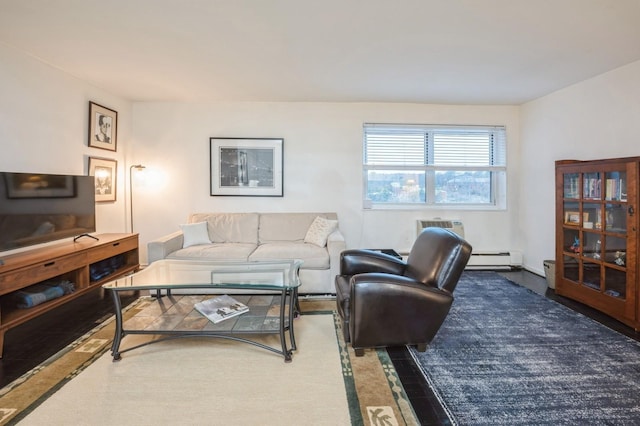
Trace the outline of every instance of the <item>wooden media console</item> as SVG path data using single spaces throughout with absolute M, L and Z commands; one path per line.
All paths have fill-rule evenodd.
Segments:
M 96 238 L 84 237 L 75 241 L 69 241 L 5 256 L 0 255 L 0 358 L 2 354 L 6 331 L 72 300 L 97 288 L 108 281 L 135 271 L 139 269 L 138 234 L 98 234 Z M 73 286 L 74 291 L 29 307 L 19 307 L 24 301 L 23 296 L 28 292 L 43 288 L 50 288 L 58 283 L 65 283 Z

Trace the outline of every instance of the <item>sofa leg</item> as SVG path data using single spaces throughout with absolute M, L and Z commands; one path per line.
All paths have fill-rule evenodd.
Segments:
M 356 357 L 360 357 L 364 356 L 364 348 L 354 348 L 355 353 Z
M 427 347 L 427 344 L 417 344 L 416 347 L 418 352 L 425 352 Z

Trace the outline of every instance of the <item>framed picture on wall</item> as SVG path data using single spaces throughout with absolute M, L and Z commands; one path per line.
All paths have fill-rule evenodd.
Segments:
M 117 147 L 117 112 L 108 108 L 90 101 L 89 106 L 89 123 L 88 146 L 112 151 L 116 151 Z
M 117 184 L 117 161 L 115 160 L 102 158 L 89 157 L 89 175 L 95 177 L 95 196 L 96 202 L 112 202 L 116 201 Z
M 283 139 L 279 138 L 210 138 L 210 184 L 212 196 L 262 196 L 283 197 Z

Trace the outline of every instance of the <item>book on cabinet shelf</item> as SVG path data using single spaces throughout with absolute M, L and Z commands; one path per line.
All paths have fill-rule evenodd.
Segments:
M 599 178 L 595 178 L 585 177 L 584 180 L 583 194 L 585 199 L 599 199 L 601 191 L 601 181 Z
M 627 201 L 626 187 L 624 179 L 618 179 L 610 178 L 606 179 L 605 190 L 605 200 L 622 201 Z
M 565 178 L 564 193 L 564 198 L 579 198 L 579 180 L 577 176 L 572 176 L 566 179 Z

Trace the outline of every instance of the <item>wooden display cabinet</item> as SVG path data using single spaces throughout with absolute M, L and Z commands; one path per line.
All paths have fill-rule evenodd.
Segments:
M 638 180 L 640 157 L 588 161 L 565 160 L 556 162 L 556 293 L 591 306 L 632 327 L 637 331 L 640 327 L 640 309 L 638 305 L 640 287 L 638 283 Z
M 4 335 L 7 330 L 36 317 L 86 293 L 117 277 L 136 271 L 139 267 L 138 234 L 99 234 L 96 239 L 84 237 L 75 242 L 70 241 L 6 256 L 0 255 L 0 358 L 3 350 Z M 28 308 L 19 308 L 16 303 L 18 292 L 31 286 L 46 282 L 59 282 L 65 280 L 72 282 L 76 291 Z

